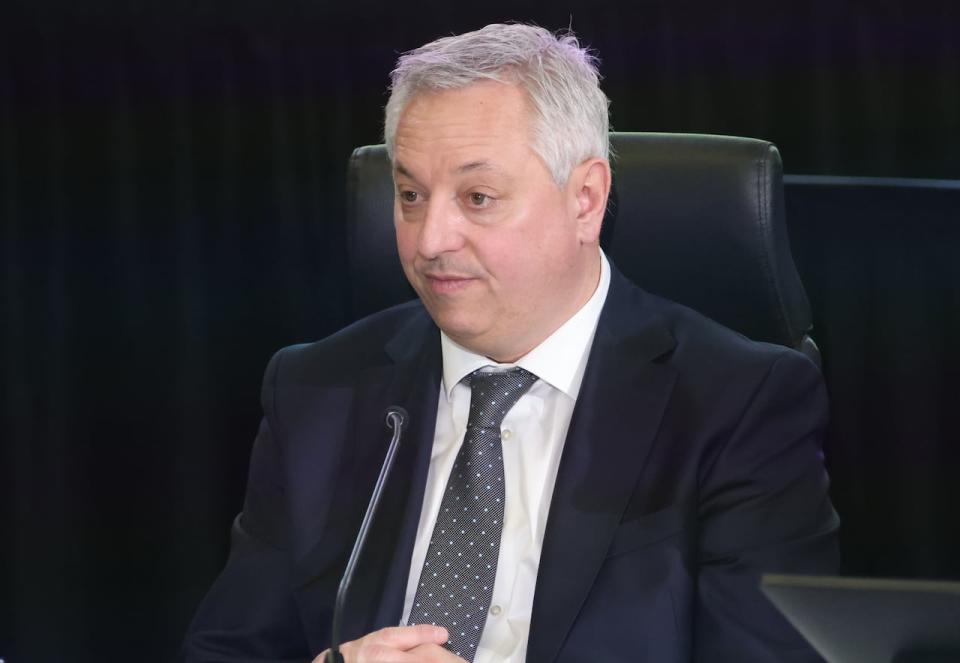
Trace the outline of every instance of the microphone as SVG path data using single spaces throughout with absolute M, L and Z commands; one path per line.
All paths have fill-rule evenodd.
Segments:
M 386 425 L 393 430 L 393 435 L 356 539 L 339 585 L 335 601 L 331 632 L 331 645 L 325 658 L 325 663 L 344 663 L 343 657 L 339 650 L 339 637 L 341 616 L 346 595 L 351 583 L 357 562 L 364 545 L 373 517 L 377 510 L 385 484 L 393 465 L 403 429 L 410 419 L 404 407 L 393 405 L 387 408 L 385 413 Z

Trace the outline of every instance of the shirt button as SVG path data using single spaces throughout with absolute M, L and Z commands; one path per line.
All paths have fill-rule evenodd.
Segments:
M 510 429 L 503 429 L 501 436 L 503 440 L 509 440 L 512 434 Z
M 491 615 L 495 617 L 501 614 L 502 610 L 500 606 L 495 604 L 490 607 L 489 611 Z

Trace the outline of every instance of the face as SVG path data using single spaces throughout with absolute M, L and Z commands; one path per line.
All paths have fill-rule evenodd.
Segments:
M 544 340 L 591 297 L 599 278 L 598 234 L 609 187 L 609 169 L 604 159 L 592 159 L 577 167 L 562 189 L 553 181 L 544 163 L 531 149 L 531 110 L 525 93 L 517 86 L 484 81 L 459 90 L 419 93 L 409 102 L 400 119 L 396 134 L 394 173 L 396 187 L 395 222 L 399 254 L 406 275 L 438 326 L 463 347 L 502 362 L 515 360 Z

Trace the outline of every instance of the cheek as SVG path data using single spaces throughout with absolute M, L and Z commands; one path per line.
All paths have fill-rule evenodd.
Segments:
M 493 286 L 504 303 L 512 302 L 514 307 L 523 309 L 528 306 L 528 301 L 537 299 L 540 295 L 546 270 L 549 266 L 538 246 L 538 238 L 515 237 L 513 241 L 486 245 L 484 267 L 493 277 Z
M 401 262 L 405 267 L 411 263 L 416 252 L 416 234 L 411 224 L 402 221 L 398 219 L 395 222 L 395 229 L 397 249 Z
M 562 274 L 571 266 L 579 245 L 575 225 L 569 222 L 562 214 L 563 210 L 551 209 L 543 215 L 539 215 L 526 225 L 523 235 L 517 238 L 516 247 L 524 247 L 522 251 L 514 250 L 527 269 L 538 275 L 540 280 L 551 275 Z
M 482 241 L 484 258 L 487 268 L 496 278 L 503 289 L 510 288 L 510 292 L 504 294 L 514 300 L 538 297 L 544 289 L 549 290 L 558 273 L 562 274 L 569 266 L 577 243 L 571 228 L 565 224 L 559 210 L 549 203 L 539 207 L 535 206 L 515 222 L 511 233 L 490 232 Z

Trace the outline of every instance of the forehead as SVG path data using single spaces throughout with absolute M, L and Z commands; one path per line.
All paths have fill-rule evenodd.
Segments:
M 530 152 L 531 122 L 532 113 L 527 95 L 519 86 L 491 81 L 482 81 L 460 89 L 417 93 L 409 102 L 401 115 L 397 128 L 395 152 L 399 171 L 408 170 L 419 164 L 435 168 L 441 160 L 447 168 L 462 170 L 470 164 L 502 164 L 518 158 L 525 158 Z

